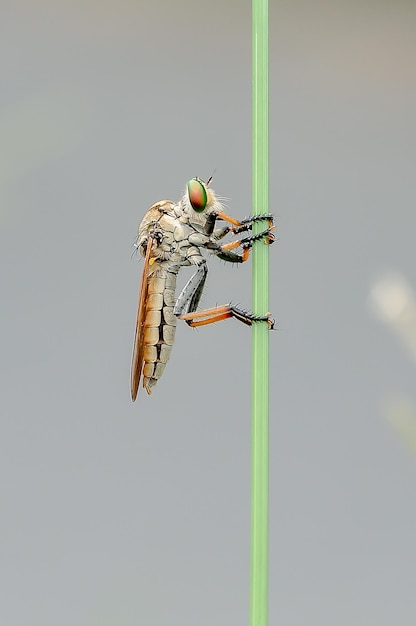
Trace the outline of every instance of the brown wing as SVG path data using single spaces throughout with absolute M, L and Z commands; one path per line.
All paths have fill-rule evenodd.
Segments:
M 139 294 L 136 327 L 131 372 L 131 392 L 132 402 L 136 399 L 143 367 L 144 344 L 143 339 L 148 287 L 148 277 L 149 263 L 153 242 L 153 238 L 149 235 L 147 246 Z

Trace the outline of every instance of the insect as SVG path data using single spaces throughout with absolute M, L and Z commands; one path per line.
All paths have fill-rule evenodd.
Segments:
M 261 240 L 268 244 L 274 242 L 273 227 L 273 218 L 271 214 L 256 215 L 239 221 L 225 214 L 223 206 L 209 186 L 212 176 L 206 183 L 197 177 L 188 181 L 184 195 L 177 203 L 167 200 L 158 201 L 148 209 L 139 227 L 138 236 L 135 246 L 145 259 L 139 294 L 137 318 L 131 372 L 131 391 L 132 401 L 136 399 L 141 378 L 145 389 L 149 395 L 163 372 L 170 356 L 174 339 L 177 319 L 185 320 L 192 328 L 233 317 L 250 326 L 254 322 L 266 322 L 272 329 L 274 322 L 269 313 L 262 316 L 254 315 L 231 304 L 220 306 L 202 311 L 197 310 L 207 275 L 207 262 L 201 251 L 206 250 L 225 262 L 240 263 L 246 261 L 253 243 Z M 221 245 L 220 240 L 229 233 L 234 235 L 251 230 L 253 222 L 268 221 L 268 227 L 261 232 Z M 182 266 L 195 266 L 196 271 L 176 299 L 175 290 L 178 272 Z M 227 226 L 217 227 L 218 221 L 227 222 Z

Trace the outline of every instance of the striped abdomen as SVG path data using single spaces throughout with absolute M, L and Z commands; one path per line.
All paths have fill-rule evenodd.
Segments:
M 170 355 L 175 335 L 176 325 L 176 317 L 173 313 L 175 302 L 175 291 L 178 268 L 174 267 L 166 268 L 167 262 L 155 262 L 148 278 L 148 289 L 146 301 L 146 311 L 144 321 L 144 331 L 143 336 L 144 350 L 143 385 L 148 393 L 151 394 L 151 389 L 157 382 L 163 372 Z

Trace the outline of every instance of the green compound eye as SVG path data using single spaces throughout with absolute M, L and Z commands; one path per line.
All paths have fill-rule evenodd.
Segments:
M 205 185 L 197 178 L 192 178 L 194 179 L 189 180 L 187 184 L 188 194 L 190 202 L 193 208 L 197 212 L 202 212 L 206 208 L 207 202 L 207 193 Z

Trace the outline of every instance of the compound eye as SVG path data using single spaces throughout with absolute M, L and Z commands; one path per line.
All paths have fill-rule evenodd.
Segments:
M 207 191 L 204 183 L 197 178 L 192 178 L 194 179 L 189 180 L 187 184 L 188 194 L 191 205 L 196 212 L 202 212 L 206 208 L 207 202 Z

